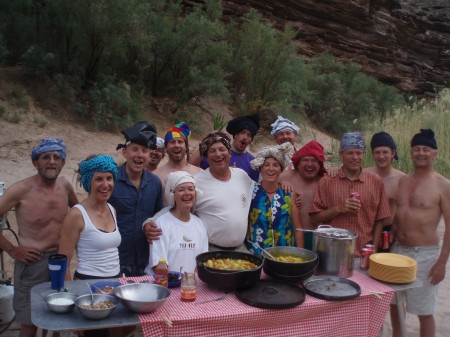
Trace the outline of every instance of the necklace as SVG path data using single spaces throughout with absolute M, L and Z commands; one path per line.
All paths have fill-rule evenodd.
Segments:
M 272 192 L 268 191 L 261 185 L 262 189 L 268 194 L 274 194 L 278 189 L 278 187 L 273 191 Z

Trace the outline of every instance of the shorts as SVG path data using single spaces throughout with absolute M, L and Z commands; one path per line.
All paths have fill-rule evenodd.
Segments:
M 401 295 L 405 297 L 406 303 L 406 311 L 412 314 L 419 315 L 434 315 L 436 307 L 438 286 L 430 284 L 429 276 L 429 272 L 437 260 L 439 255 L 439 246 L 409 247 L 400 245 L 396 240 L 391 247 L 391 252 L 411 257 L 417 261 L 417 279 L 422 281 L 423 283 L 422 287 L 404 290 Z
M 14 289 L 13 306 L 15 313 L 17 322 L 26 325 L 33 325 L 31 318 L 31 288 L 36 285 L 41 283 L 50 281 L 50 278 L 48 270 L 48 257 L 55 252 L 51 253 L 44 253 L 40 261 L 32 264 L 26 264 L 16 260 L 15 262 L 14 275 Z

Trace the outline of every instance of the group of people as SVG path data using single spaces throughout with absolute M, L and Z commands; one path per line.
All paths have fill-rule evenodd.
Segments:
M 407 294 L 407 310 L 419 316 L 422 336 L 434 336 L 434 315 L 437 284 L 443 280 L 450 249 L 450 181 L 432 170 L 437 153 L 437 146 L 432 129 L 423 129 L 411 139 L 411 156 L 415 170 L 407 175 L 391 165 L 397 157 L 396 145 L 391 136 L 383 131 L 373 135 L 370 144 L 375 167 L 362 168 L 361 163 L 366 151 L 364 136 L 359 132 L 348 132 L 341 136 L 339 153 L 342 164 L 338 169 L 325 169 L 324 147 L 314 140 L 297 149 L 296 141 L 301 128 L 280 115 L 272 125 L 272 134 L 277 145 L 264 147 L 254 156 L 248 150 L 260 127 L 258 115 L 236 117 L 228 122 L 226 130 L 232 137 L 220 131 L 209 133 L 191 155 L 189 149 L 190 127 L 182 122 L 168 128 L 163 138 L 158 137 L 155 125 L 150 122 L 141 122 L 123 131 L 125 142 L 117 146 L 125 160 L 121 166 L 109 155 L 92 155 L 79 163 L 78 179 L 89 196 L 79 203 L 73 188 L 67 180 L 59 175 L 65 163 L 66 149 L 62 139 L 47 138 L 33 148 L 31 157 L 38 174 L 11 185 L 0 199 L 0 215 L 15 208 L 19 232 L 19 245 L 15 246 L 0 234 L 0 247 L 15 260 L 14 286 L 14 306 L 17 321 L 22 324 L 20 336 L 34 336 L 37 328 L 31 323 L 30 292 L 32 286 L 48 280 L 47 257 L 56 252 L 67 255 L 70 262 L 76 251 L 77 265 L 75 272 L 68 269 L 66 279 L 87 279 L 150 274 L 161 258 L 165 258 L 172 270 L 195 271 L 195 255 L 206 251 L 229 250 L 261 254 L 261 248 L 275 246 L 295 246 L 313 249 L 312 236 L 296 229 L 315 229 L 320 223 L 351 230 L 358 234 L 356 256 L 365 244 L 372 243 L 377 247 L 382 232 L 390 226 L 395 240 L 391 251 L 411 256 L 418 261 L 418 275 L 425 285 Z M 394 305 L 391 312 L 394 336 L 399 334 L 398 317 Z M 443 216 L 446 230 L 441 249 L 437 227 Z M 169 157 L 165 164 L 159 165 L 164 156 Z M 358 192 L 356 199 L 351 192 Z

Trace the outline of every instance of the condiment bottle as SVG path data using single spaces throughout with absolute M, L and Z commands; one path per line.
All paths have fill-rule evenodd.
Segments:
M 165 258 L 160 258 L 160 259 L 157 265 L 154 270 L 155 274 L 155 283 L 165 287 L 168 287 L 168 266 L 166 262 Z
M 196 300 L 196 285 L 195 274 L 193 273 L 188 273 L 186 271 L 183 275 L 181 282 L 181 300 L 187 302 L 191 302 Z

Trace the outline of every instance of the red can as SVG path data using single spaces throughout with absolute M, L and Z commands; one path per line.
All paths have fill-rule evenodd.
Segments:
M 376 251 L 376 247 L 374 245 L 370 244 L 366 244 L 365 247 L 366 248 L 372 253 L 375 253 Z
M 351 192 L 350 195 L 351 198 L 354 198 L 360 200 L 360 194 L 357 192 Z
M 383 241 L 382 248 L 385 249 L 389 249 L 390 245 L 390 232 L 386 231 L 384 231 L 383 234 Z
M 369 261 L 370 255 L 373 253 L 367 248 L 363 248 L 361 249 L 360 264 L 360 269 L 363 270 L 368 270 L 369 268 Z

